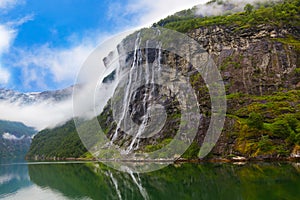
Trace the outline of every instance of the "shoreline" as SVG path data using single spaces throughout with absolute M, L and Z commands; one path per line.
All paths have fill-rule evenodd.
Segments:
M 110 162 L 131 163 L 172 163 L 176 164 L 185 163 L 234 163 L 232 164 L 239 163 L 243 164 L 241 163 L 270 162 L 300 162 L 300 157 L 296 157 L 276 158 L 246 158 L 242 157 L 232 158 L 223 158 L 219 157 L 221 158 L 198 159 L 186 159 L 180 158 L 176 160 L 159 159 L 161 160 L 156 159 L 150 160 L 152 159 L 146 160 L 130 160 L 120 159 L 110 160 L 91 158 L 60 158 L 32 159 L 24 159 L 28 162 L 38 162 L 57 161 L 76 161 L 97 162 Z

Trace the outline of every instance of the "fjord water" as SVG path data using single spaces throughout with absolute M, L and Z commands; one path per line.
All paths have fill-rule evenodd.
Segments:
M 126 173 L 117 171 L 98 163 L 22 163 L 20 164 L 1 164 L 0 169 L 0 198 L 9 199 L 109 199 L 300 199 L 300 165 L 296 163 L 249 163 L 241 165 L 227 164 L 213 164 L 209 163 L 203 164 L 175 164 L 161 170 L 145 174 Z

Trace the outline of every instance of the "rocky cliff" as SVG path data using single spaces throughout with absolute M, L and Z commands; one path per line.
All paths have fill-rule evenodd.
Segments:
M 219 156 L 232 156 L 237 155 L 247 157 L 273 157 L 288 156 L 291 152 L 293 148 L 299 148 L 294 145 L 295 139 L 290 138 L 294 134 L 298 135 L 299 131 L 300 75 L 299 71 L 300 59 L 299 55 L 300 53 L 299 45 L 300 29 L 296 27 L 288 26 L 279 27 L 263 24 L 252 28 L 240 29 L 236 26 L 217 26 L 201 27 L 188 33 L 188 35 L 198 41 L 212 56 L 222 75 L 226 88 L 228 107 L 227 120 L 222 135 L 212 153 L 212 155 Z M 251 123 L 250 114 L 258 116 L 257 123 L 261 120 L 262 125 L 257 127 Z M 285 133 L 291 131 L 284 136 L 276 133 L 281 131 L 277 129 L 285 129 Z M 289 121 L 294 121 L 294 130 L 291 130 Z

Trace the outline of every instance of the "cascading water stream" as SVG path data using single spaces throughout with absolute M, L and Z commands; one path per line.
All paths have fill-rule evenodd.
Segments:
M 125 167 L 125 169 L 127 172 L 131 177 L 133 181 L 137 186 L 141 194 L 145 200 L 148 200 L 149 198 L 149 196 L 146 190 L 142 185 L 141 180 L 139 176 L 139 174 L 137 174 L 137 179 L 135 176 L 133 172 L 129 167 Z
M 147 102 L 148 99 L 149 101 L 149 96 L 147 93 L 147 86 L 149 85 L 150 79 L 151 78 L 150 75 L 149 63 L 148 56 L 149 51 L 148 50 L 149 41 L 147 39 L 146 43 L 145 56 L 145 80 L 145 91 L 143 99 L 143 108 L 144 114 L 143 119 L 141 125 L 140 125 L 137 133 L 133 138 L 133 139 L 130 144 L 130 145 L 127 150 L 128 153 L 132 151 L 134 144 L 137 142 L 136 148 L 134 149 L 138 149 L 139 147 L 139 141 L 138 139 L 141 135 L 145 129 L 149 115 L 148 117 Z M 142 78 L 141 76 L 140 78 Z
M 125 94 L 123 102 L 123 111 L 120 119 L 117 125 L 117 127 L 111 141 L 111 143 L 115 141 L 116 140 L 118 136 L 118 132 L 125 117 L 128 110 L 130 99 L 130 95 L 132 80 L 133 77 L 132 77 L 136 67 L 138 67 L 137 57 L 139 49 L 140 42 L 140 33 L 138 33 L 137 36 L 135 43 L 134 56 L 134 60 L 132 65 L 130 69 L 129 76 L 128 84 L 126 88 Z
M 124 76 L 125 80 L 123 87 L 120 94 L 124 97 L 120 103 L 119 117 L 117 122 L 117 126 L 110 142 L 110 145 L 119 138 L 119 133 L 121 130 L 127 134 L 130 134 L 132 137 L 127 147 L 120 152 L 123 154 L 128 154 L 139 149 L 140 143 L 142 137 L 147 137 L 149 130 L 148 126 L 151 122 L 152 114 L 152 110 L 157 108 L 152 106 L 153 99 L 153 95 L 155 91 L 155 83 L 160 77 L 162 52 L 161 48 L 162 44 L 160 42 L 152 43 L 155 41 L 145 40 L 145 49 L 141 49 L 142 42 L 141 33 L 138 33 L 135 40 L 133 55 L 133 61 L 130 67 L 127 71 L 127 75 Z M 141 123 L 137 124 L 131 120 L 139 113 L 142 114 Z M 140 107 L 134 105 L 136 104 L 131 105 L 132 97 L 136 97 L 141 98 L 138 103 L 142 106 Z M 155 51 L 151 48 L 148 47 L 153 45 L 155 43 Z M 137 88 L 141 88 L 141 85 L 143 89 L 137 92 Z M 122 138 L 126 140 L 126 135 L 124 134 Z M 160 34 L 159 30 L 156 34 Z M 124 63 L 128 63 L 127 59 Z
M 119 200 L 123 200 L 122 199 L 121 193 L 119 189 L 117 180 L 113 177 L 113 175 L 109 170 L 109 176 L 111 179 L 116 190 Z
M 161 62 L 160 64 L 161 58 L 161 48 L 159 44 L 158 47 L 159 51 L 158 55 L 159 56 L 155 55 L 156 57 L 155 61 L 157 62 L 157 66 L 153 63 L 150 69 L 149 58 L 149 40 L 146 41 L 145 58 L 145 90 L 143 100 L 143 108 L 144 114 L 143 119 L 141 125 L 140 125 L 137 133 L 133 138 L 126 152 L 128 153 L 131 152 L 135 144 L 136 144 L 135 150 L 139 148 L 139 139 L 140 137 L 143 133 L 146 127 L 151 115 L 151 109 L 150 102 L 152 98 L 152 94 L 154 93 L 154 87 L 155 75 L 156 67 L 160 68 L 161 66 Z M 150 87 L 148 91 L 148 89 L 149 85 Z M 147 103 L 148 101 L 148 105 L 147 107 Z

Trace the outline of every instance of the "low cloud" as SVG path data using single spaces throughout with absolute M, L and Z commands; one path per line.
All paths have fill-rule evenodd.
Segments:
M 56 125 L 64 122 L 69 119 L 71 119 L 73 115 L 72 108 L 72 102 L 71 98 L 63 102 L 57 103 L 52 103 L 46 102 L 37 104 L 29 105 L 21 105 L 17 103 L 4 102 L 0 102 L 1 118 L 2 120 L 17 121 L 22 122 L 28 126 L 34 127 L 38 130 L 41 130 L 45 128 L 52 127 Z
M 20 137 L 16 137 L 16 136 L 7 132 L 5 133 L 3 133 L 2 138 L 7 140 L 11 140 L 18 141 L 23 139 L 26 137 L 24 135 Z
M 123 26 L 127 24 L 133 24 L 136 26 L 148 26 L 154 23 L 167 16 L 175 13 L 175 12 L 190 8 L 201 3 L 207 2 L 209 0 L 184 0 L 186 1 L 178 0 L 163 0 L 165 1 L 159 0 L 129 0 L 128 4 L 124 6 L 120 3 L 115 3 L 111 4 L 108 14 L 109 17 L 116 22 L 119 22 L 119 24 L 123 24 Z
M 232 13 L 244 11 L 244 6 L 245 8 L 246 4 L 258 5 L 258 3 L 266 3 L 277 2 L 281 0 L 217 0 L 216 2 L 208 4 L 198 5 L 197 8 L 196 15 L 203 16 L 214 16 L 223 15 L 229 12 Z

